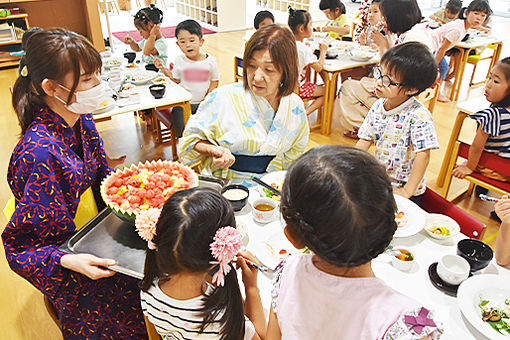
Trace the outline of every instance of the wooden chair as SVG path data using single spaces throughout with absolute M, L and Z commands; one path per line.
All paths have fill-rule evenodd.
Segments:
M 144 314 L 144 319 L 146 327 L 149 340 L 161 340 L 162 338 L 157 332 L 155 327 L 148 319 Z
M 510 195 L 510 183 L 491 179 L 479 173 L 474 172 L 470 175 L 465 177 L 464 179 L 470 182 L 469 188 L 467 189 L 468 195 L 471 195 L 475 184 L 502 195 Z M 510 159 L 501 157 L 495 154 L 485 151 L 484 150 L 478 164 L 486 168 L 494 170 L 506 176 L 510 176 Z M 442 194 L 443 197 L 447 198 L 452 179 L 452 173 L 458 157 L 468 159 L 469 145 L 465 143 L 457 141 L 454 146 L 453 152 L 447 169 L 445 181 Z
M 175 162 L 178 158 L 177 149 L 178 138 L 176 136 L 174 128 L 171 117 L 171 109 L 174 107 L 182 107 L 184 116 L 184 124 L 185 126 L 191 114 L 190 102 L 182 103 L 169 105 L 164 108 L 160 109 L 152 109 L 152 121 L 154 132 L 156 136 L 156 143 L 162 143 L 169 142 L 171 143 L 173 159 Z M 161 130 L 161 122 L 165 128 Z
M 311 123 L 310 125 L 310 131 L 319 130 L 322 128 L 322 124 L 324 109 L 324 102 L 317 110 L 317 116 L 316 123 L 312 125 Z M 313 71 L 310 67 L 307 67 L 306 74 L 306 78 L 305 78 L 307 82 L 311 81 L 313 75 L 313 83 L 316 84 L 317 82 L 318 77 L 318 73 Z M 313 101 L 319 97 L 310 97 L 308 98 L 302 98 L 302 100 L 306 107 L 308 102 Z M 299 86 L 296 93 L 299 94 Z M 324 79 L 322 75 L 320 76 Z
M 471 238 L 481 239 L 484 233 L 486 226 L 481 222 L 457 206 L 429 188 L 427 188 L 420 201 L 419 206 L 429 213 L 438 213 L 449 216 L 459 224 L 461 233 Z
M 492 60 L 488 70 L 486 78 L 488 78 L 490 72 L 495 63 L 494 56 L 498 47 L 496 44 L 489 44 L 486 49 L 492 50 L 492 53 L 487 55 L 483 56 L 483 52 L 478 54 L 470 55 L 467 60 L 467 63 L 473 64 L 474 66 L 470 80 L 469 85 L 470 87 L 473 86 L 479 85 L 485 83 L 486 79 L 475 83 L 473 81 L 477 66 L 480 61 L 485 60 L 491 59 Z
M 234 59 L 234 82 L 242 81 L 243 79 L 243 59 L 237 56 L 235 56 Z

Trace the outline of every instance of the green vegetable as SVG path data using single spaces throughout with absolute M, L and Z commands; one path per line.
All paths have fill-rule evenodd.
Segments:
M 276 195 L 274 194 L 276 193 L 274 193 L 270 190 L 266 188 L 263 188 L 263 190 L 265 194 L 266 197 L 271 198 Z

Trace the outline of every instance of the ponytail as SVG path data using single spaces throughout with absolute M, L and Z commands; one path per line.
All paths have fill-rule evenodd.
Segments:
M 19 75 L 14 85 L 12 96 L 12 105 L 16 111 L 22 135 L 25 134 L 28 128 L 34 119 L 34 113 L 37 109 L 38 106 L 43 105 L 43 101 L 41 97 L 34 92 L 35 89 L 30 78 Z M 21 69 L 26 67 L 22 60 L 20 64 Z
M 305 10 L 299 9 L 297 10 L 290 6 L 288 8 L 289 16 L 288 21 L 288 25 L 294 34 L 298 33 L 298 28 L 302 25 L 307 26 L 311 20 L 311 16 L 310 13 Z
M 243 300 L 241 294 L 236 272 L 234 268 L 225 276 L 225 285 L 222 287 L 217 287 L 211 295 L 206 296 L 204 306 L 201 312 L 204 320 L 200 328 L 200 333 L 211 323 L 215 321 L 216 317 L 223 312 L 220 322 L 222 326 L 220 333 L 222 339 L 243 340 L 245 330 Z
M 160 277 L 161 274 L 157 263 L 156 252 L 157 250 L 146 249 L 146 255 L 144 267 L 144 276 L 142 280 L 139 284 L 139 288 L 144 292 L 148 291 L 152 284 L 156 278 Z

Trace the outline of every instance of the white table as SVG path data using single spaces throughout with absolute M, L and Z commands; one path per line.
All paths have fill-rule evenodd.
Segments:
M 376 276 L 383 280 L 392 288 L 417 300 L 426 307 L 432 309 L 445 326 L 445 332 L 441 339 L 463 340 L 474 339 L 486 339 L 473 328 L 463 317 L 459 309 L 456 298 L 448 296 L 434 287 L 428 278 L 428 267 L 433 263 L 438 261 L 443 255 L 456 253 L 456 245 L 458 241 L 467 237 L 461 234 L 450 241 L 437 241 L 428 237 L 425 232 L 421 231 L 416 235 L 404 238 L 396 238 L 392 241 L 392 245 L 406 248 L 413 252 L 416 258 L 413 268 L 408 272 L 401 272 L 388 263 L 383 261 L 389 257 L 385 254 L 373 260 L 372 266 Z M 265 242 L 268 236 L 278 232 L 283 233 L 283 229 L 278 219 L 266 225 L 258 224 L 252 219 L 251 210 L 251 205 L 247 204 L 240 212 L 236 213 L 236 221 L 243 223 L 246 227 L 249 240 L 246 249 L 257 255 L 265 246 Z M 266 314 L 270 306 L 272 285 L 270 279 L 264 274 L 259 272 L 258 279 L 258 285 Z M 482 273 L 492 273 L 507 276 L 510 283 L 510 270 L 499 266 L 493 261 Z M 255 187 L 250 189 L 250 202 L 259 197 L 259 191 Z

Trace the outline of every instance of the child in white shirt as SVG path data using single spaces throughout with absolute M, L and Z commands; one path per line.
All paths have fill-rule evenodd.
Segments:
M 436 134 L 431 114 L 423 104 L 414 97 L 429 87 L 436 81 L 437 67 L 434 57 L 426 46 L 417 42 L 408 42 L 396 46 L 387 51 L 381 59 L 380 66 L 374 68 L 374 76 L 377 81 L 375 91 L 379 99 L 373 105 L 358 132 L 359 140 L 356 147 L 367 151 L 371 145 L 375 143 L 375 158 L 385 167 L 394 187 L 393 192 L 418 203 L 426 188 L 424 175 L 430 159 L 430 150 L 439 148 Z
M 200 103 L 205 97 L 208 94 L 218 87 L 220 75 L 216 60 L 213 56 L 202 52 L 200 50 L 204 43 L 202 28 L 199 23 L 193 20 L 186 20 L 178 24 L 175 31 L 177 39 L 177 43 L 183 54 L 176 57 L 173 63 L 167 68 L 164 62 L 156 59 L 155 64 L 162 72 L 172 80 L 184 88 L 192 94 L 191 104 L 192 114 L 196 112 Z M 182 110 L 179 106 L 172 110 L 172 119 L 177 136 L 181 136 L 184 126 L 182 115 Z

